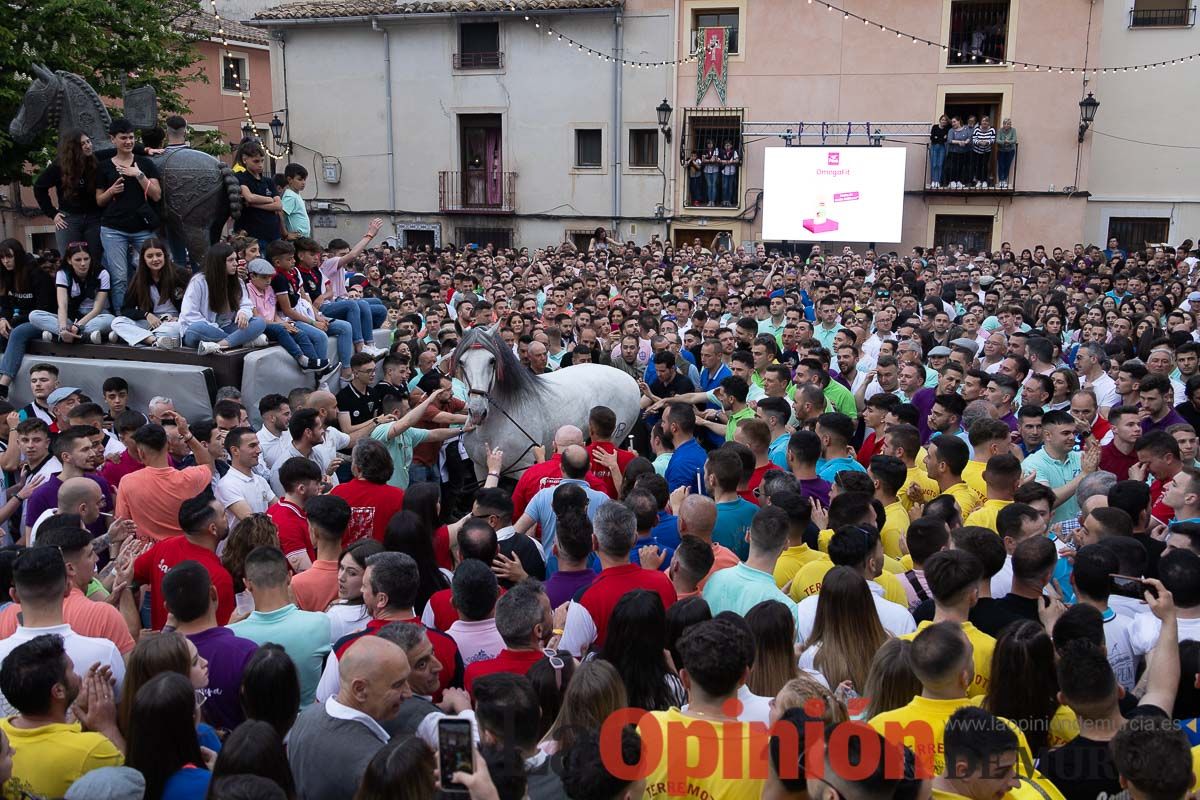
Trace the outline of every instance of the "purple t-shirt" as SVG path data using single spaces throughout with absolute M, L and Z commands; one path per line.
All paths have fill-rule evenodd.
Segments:
M 922 388 L 915 393 L 910 402 L 918 411 L 918 427 L 922 444 L 929 442 L 930 432 L 928 425 L 928 416 L 936 400 L 936 388 Z
M 570 600 L 582 589 L 590 585 L 596 577 L 596 573 L 589 569 L 573 571 L 557 571 L 545 581 L 544 586 L 552 608 L 558 608 L 561 604 Z
M 240 692 L 243 672 L 247 663 L 258 648 L 257 642 L 236 636 L 228 627 L 215 627 L 199 633 L 188 635 L 188 639 L 194 644 L 200 656 L 207 660 L 209 672 L 209 685 L 204 691 L 208 698 L 202 708 L 203 718 L 217 729 L 233 730 L 245 719 L 240 703 Z
M 822 506 L 828 508 L 830 500 L 831 483 L 820 478 L 799 479 L 801 496 L 815 498 Z
M 62 484 L 59 472 L 48 479 L 34 491 L 25 505 L 24 524 L 32 528 L 37 519 L 48 509 L 58 507 L 58 491 Z M 90 478 L 97 483 L 102 493 L 100 511 L 111 511 L 113 507 L 113 491 L 107 480 L 95 473 L 85 473 L 86 477 Z M 101 516 L 86 528 L 93 537 L 101 536 L 107 531 L 107 522 L 105 517 Z
M 1148 417 L 1141 421 L 1142 430 L 1143 434 L 1158 430 L 1166 430 L 1169 426 L 1188 422 L 1173 408 L 1160 420 L 1155 422 Z

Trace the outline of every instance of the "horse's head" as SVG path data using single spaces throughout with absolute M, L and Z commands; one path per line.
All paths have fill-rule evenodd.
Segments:
M 504 364 L 497 349 L 496 338 L 492 333 L 494 327 L 485 329 L 471 329 L 464 336 L 454 355 L 455 368 L 468 387 L 467 414 L 473 425 L 481 425 L 488 412 L 489 398 L 498 380 L 503 374 Z
M 9 126 L 9 133 L 18 144 L 29 144 L 53 122 L 52 115 L 62 89 L 62 79 L 43 65 L 33 64 L 31 68 L 36 77 L 26 92 L 18 111 Z

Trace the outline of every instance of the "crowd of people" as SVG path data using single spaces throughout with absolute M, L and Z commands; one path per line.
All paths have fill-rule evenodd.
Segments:
M 1200 678 L 1200 309 L 1193 245 L 1126 251 L 1117 243 L 975 253 L 956 245 L 897 253 L 815 247 L 801 258 L 767 250 L 614 241 L 599 229 L 587 249 L 405 248 L 375 243 L 376 221 L 358 243 L 316 243 L 290 219 L 304 211 L 286 196 L 257 222 L 284 221 L 214 245 L 194 277 L 162 240 L 146 238 L 122 304 L 126 323 L 108 325 L 131 345 L 179 337 L 216 358 L 266 333 L 320 379 L 255 398 L 223 386 L 208 419 L 186 419 L 167 396 L 138 402 L 119 374 L 91 398 L 53 363 L 30 364 L 28 406 L 0 402 L 0 467 L 3 471 L 0 637 L 0 779 L 5 797 L 362 800 L 460 793 L 478 799 L 693 797 L 835 800 L 1096 800 L 1102 796 L 1178 800 L 1192 793 Z M 472 426 L 452 356 L 464 332 L 486 325 L 535 376 L 589 362 L 623 371 L 638 380 L 643 414 L 629 439 L 616 440 L 617 414 L 595 405 L 582 426 L 564 425 L 519 478 L 501 475 L 505 453 L 492 449 L 478 479 L 461 441 Z M 21 365 L 22 329 L 46 313 L 35 288 L 58 277 L 57 337 L 92 340 L 118 280 L 84 242 L 31 258 L 13 241 L 0 244 L 6 383 Z M 252 147 L 242 149 L 249 184 L 266 184 Z M 304 170 L 291 164 L 281 179 L 297 195 Z M 339 364 L 324 362 L 326 334 L 338 336 Z M 387 350 L 370 349 L 379 329 L 392 332 Z

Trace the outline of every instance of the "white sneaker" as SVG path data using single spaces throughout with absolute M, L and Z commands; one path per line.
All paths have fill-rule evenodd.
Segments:
M 114 331 L 110 331 L 107 336 L 108 343 L 118 344 L 121 340 L 118 334 Z
M 385 349 L 379 348 L 368 344 L 364 344 L 361 352 L 369 355 L 375 358 L 382 356 L 386 356 L 389 352 Z
M 936 189 L 941 188 L 940 186 L 940 182 L 936 181 L 932 183 L 932 188 Z
M 270 343 L 268 338 L 265 334 L 261 334 L 249 343 L 248 346 L 253 347 L 267 347 Z
M 221 352 L 221 349 L 218 342 L 213 342 L 203 341 L 199 343 L 197 352 L 201 355 L 208 355 Z
M 99 331 L 93 331 L 87 338 L 91 343 L 96 344 L 101 344 L 104 339 L 104 335 Z
M 46 342 L 53 342 L 55 337 L 51 332 L 47 331 L 43 331 L 41 335 L 42 340 Z

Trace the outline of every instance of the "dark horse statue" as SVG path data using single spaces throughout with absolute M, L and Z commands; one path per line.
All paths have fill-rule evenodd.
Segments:
M 200 264 L 210 244 L 214 242 L 227 218 L 240 216 L 242 203 L 238 181 L 226 164 L 202 151 L 189 148 L 180 148 L 152 158 L 160 172 L 163 195 L 162 203 L 164 223 L 172 237 L 184 241 L 193 260 Z M 80 76 L 64 71 L 52 72 L 43 65 L 35 64 L 31 66 L 35 78 L 23 99 L 18 112 L 9 125 L 9 133 L 17 143 L 27 144 L 48 127 L 56 127 L 59 134 L 72 129 L 86 133 L 100 152 L 108 141 L 107 130 L 111 117 L 96 91 Z

